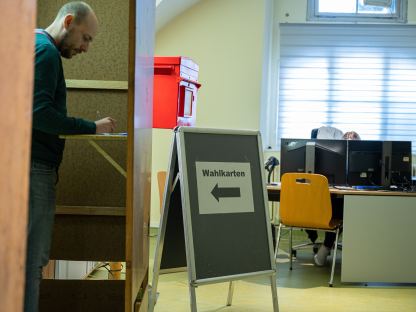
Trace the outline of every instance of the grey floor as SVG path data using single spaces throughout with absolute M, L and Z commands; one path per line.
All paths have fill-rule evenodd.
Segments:
M 298 252 L 292 272 L 289 270 L 287 248 L 288 243 L 287 237 L 283 236 L 277 262 L 278 268 L 278 275 L 277 279 L 279 308 L 280 312 L 289 311 L 293 312 L 302 311 L 345 311 L 352 312 L 356 311 L 371 312 L 416 311 L 416 285 L 358 285 L 340 284 L 340 267 L 341 255 L 338 256 L 333 289 L 328 286 L 330 271 L 330 261 L 326 267 L 317 267 L 313 265 L 313 251 L 309 249 Z M 254 278 L 236 282 L 234 293 L 233 305 L 229 308 L 225 305 L 227 297 L 228 283 L 215 284 L 198 287 L 196 294 L 198 311 L 242 311 L 273 311 L 271 293 L 270 282 L 268 278 Z M 176 312 L 190 311 L 187 272 L 164 274 L 160 276 L 158 288 L 158 300 L 155 308 L 156 312 Z M 156 237 L 154 232 L 151 239 L 150 262 L 151 271 L 149 283 L 151 283 L 154 252 Z M 300 233 L 294 236 L 298 242 L 306 237 L 304 233 Z

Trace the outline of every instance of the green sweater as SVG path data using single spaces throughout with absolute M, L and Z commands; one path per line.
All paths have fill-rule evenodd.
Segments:
M 55 44 L 53 39 L 44 30 L 36 30 L 35 47 L 35 66 L 34 87 L 33 110 L 33 120 L 32 143 L 31 156 L 32 160 L 54 165 L 59 166 L 62 158 L 64 148 L 65 140 L 59 138 L 59 135 L 70 134 L 92 134 L 96 132 L 96 126 L 94 122 L 67 116 L 66 99 L 66 87 L 61 58 L 60 53 Z

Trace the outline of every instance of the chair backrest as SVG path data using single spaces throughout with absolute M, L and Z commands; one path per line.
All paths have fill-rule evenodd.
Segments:
M 281 183 L 280 208 L 279 209 L 281 223 L 290 226 L 317 228 L 327 229 L 331 228 L 330 223 L 332 216 L 332 209 L 327 177 L 322 175 L 306 173 L 286 173 L 282 176 Z
M 165 185 L 167 172 L 165 171 L 161 171 L 157 172 L 158 187 L 159 193 L 160 207 L 160 211 L 162 211 L 163 207 L 163 198 Z

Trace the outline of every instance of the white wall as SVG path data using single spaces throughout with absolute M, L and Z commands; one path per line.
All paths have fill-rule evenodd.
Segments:
M 265 0 L 202 0 L 174 19 L 157 33 L 155 49 L 155 55 L 180 55 L 192 58 L 200 66 L 199 81 L 202 85 L 198 95 L 197 118 L 197 126 L 202 127 L 236 129 L 259 129 L 264 29 Z M 159 202 L 156 173 L 160 170 L 166 170 L 171 140 L 171 130 L 154 129 L 153 133 L 152 200 L 151 225 L 156 227 L 159 222 Z

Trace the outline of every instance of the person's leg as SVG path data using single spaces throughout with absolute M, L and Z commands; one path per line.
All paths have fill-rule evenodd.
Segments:
M 24 312 L 38 312 L 39 288 L 42 275 L 42 267 L 48 263 L 50 246 L 53 227 L 55 208 L 55 196 L 56 168 L 52 166 L 32 162 L 30 176 L 29 212 L 28 227 L 26 263 L 25 305 Z
M 306 234 L 307 232 L 308 237 L 312 243 L 315 243 L 316 239 L 317 241 L 318 235 L 318 234 L 316 230 L 305 230 Z
M 325 238 L 323 244 L 323 245 L 329 249 L 331 249 L 332 248 L 335 241 L 336 235 L 335 233 L 331 232 L 325 232 Z
M 323 244 L 319 249 L 316 255 L 314 256 L 315 264 L 319 266 L 323 266 L 325 264 L 327 256 L 329 255 L 332 248 L 335 242 L 336 234 L 332 232 L 325 232 L 325 238 Z M 343 198 L 333 197 L 331 198 L 332 210 L 332 219 L 343 220 Z

